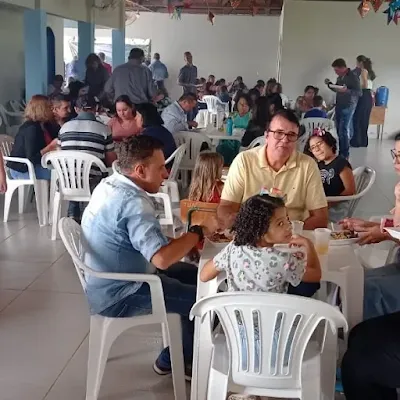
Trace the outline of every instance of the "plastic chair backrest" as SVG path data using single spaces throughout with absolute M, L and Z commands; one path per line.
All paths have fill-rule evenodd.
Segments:
M 205 95 L 207 96 L 203 96 L 202 100 L 207 104 L 207 110 L 212 113 L 216 113 L 220 111 L 224 111 L 225 107 L 225 103 L 221 102 L 218 97 L 211 95 Z
M 356 193 L 358 196 L 358 198 L 351 200 L 350 203 L 348 215 L 350 217 L 353 215 L 358 204 L 362 197 L 368 192 L 375 181 L 376 177 L 376 171 L 369 167 L 363 166 L 364 167 L 359 167 L 352 171 L 355 179 L 356 189 Z
M 60 236 L 67 250 L 73 261 L 75 267 L 82 286 L 84 290 L 86 290 L 85 272 L 85 266 L 82 260 L 84 259 L 84 248 L 81 241 L 81 237 L 82 233 L 81 226 L 71 218 L 62 218 L 59 222 L 59 230 Z
M 216 313 L 225 333 L 230 356 L 230 369 L 233 382 L 241 386 L 271 389 L 289 390 L 301 392 L 301 376 L 303 356 L 307 345 L 317 326 L 326 320 L 334 335 L 339 327 L 343 327 L 347 332 L 347 323 L 340 311 L 328 304 L 317 300 L 284 294 L 244 292 L 234 293 L 221 293 L 201 299 L 192 308 L 190 317 L 197 316 L 203 318 L 210 312 Z
M 11 151 L 14 144 L 14 140 L 13 137 L 7 135 L 1 134 L 0 137 L 0 151 L 3 157 L 7 157 L 11 156 Z
M 188 215 L 189 211 L 193 210 L 191 216 L 191 225 L 202 225 L 205 220 L 210 218 L 210 211 L 217 213 L 216 212 L 219 205 L 218 203 L 213 203 L 196 201 L 192 201 L 187 199 L 180 200 L 180 214 L 182 223 L 187 223 L 188 219 Z
M 107 170 L 103 162 L 95 156 L 81 151 L 74 151 L 61 150 L 45 154 L 42 158 L 42 165 L 45 169 L 50 162 L 52 167 L 56 170 L 59 184 L 59 189 L 62 194 L 67 197 L 80 197 L 90 199 L 91 195 L 89 180 L 90 173 L 93 166 L 97 166 L 102 173 L 106 174 Z
M 183 144 L 186 144 L 186 149 L 181 163 L 181 167 L 193 169 L 194 168 L 197 157 L 200 152 L 203 143 L 207 143 L 209 148 L 212 147 L 210 139 L 205 135 L 203 133 L 190 131 L 181 131 L 173 134 L 174 139 L 178 148 Z
M 167 159 L 165 163 L 168 164 L 173 160 L 173 164 L 171 170 L 169 174 L 168 180 L 176 180 L 178 174 L 179 168 L 185 154 L 186 148 L 186 143 L 184 143 L 178 147 L 171 156 Z
M 164 214 L 160 215 L 158 219 L 161 226 L 162 225 L 166 226 L 170 225 L 173 226 L 174 224 L 172 209 L 172 204 L 169 195 L 165 193 L 159 192 L 154 194 L 148 193 L 149 196 L 156 199 L 161 200 L 161 201 L 163 205 Z
M 251 149 L 258 146 L 263 146 L 266 142 L 266 140 L 264 136 L 261 136 L 253 140 L 250 144 L 247 149 Z
M 13 112 L 20 113 L 24 112 L 24 108 L 25 108 L 22 104 L 22 103 L 17 100 L 10 100 L 9 103 L 10 107 L 12 108 Z
M 305 134 L 309 136 L 313 133 L 314 129 L 318 128 L 322 128 L 328 131 L 332 130 L 333 127 L 334 129 L 334 123 L 331 119 L 323 118 L 305 118 L 300 121 L 300 125 L 304 126 L 306 130 Z

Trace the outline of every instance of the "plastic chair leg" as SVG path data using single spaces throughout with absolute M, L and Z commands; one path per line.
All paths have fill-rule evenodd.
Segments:
M 25 195 L 26 197 L 25 189 L 25 185 L 22 185 L 18 187 L 18 202 L 19 206 L 18 210 L 19 214 L 22 214 L 24 212 L 25 202 Z
M 102 320 L 95 319 L 96 317 L 92 317 L 90 324 L 89 345 L 88 364 L 86 388 L 86 400 L 97 400 L 99 395 L 100 388 L 108 356 L 113 340 L 107 336 L 107 327 L 105 327 Z
M 37 180 L 35 186 L 35 194 L 36 204 L 39 222 L 39 225 L 42 226 L 48 225 L 48 196 L 49 184 L 47 180 Z
M 59 192 L 56 192 L 54 198 L 53 206 L 52 225 L 52 229 L 51 240 L 55 240 L 57 239 L 58 223 L 60 216 L 61 200 L 61 196 Z
M 4 214 L 3 221 L 6 222 L 8 221 L 9 214 L 12 198 L 14 192 L 17 187 L 12 185 L 11 184 L 8 188 L 8 189 L 5 194 L 4 203 Z
M 163 348 L 165 348 L 169 346 L 168 330 L 168 326 L 164 323 L 161 324 L 162 332 L 162 338 Z
M 174 388 L 175 400 L 186 400 L 186 388 L 184 376 L 184 365 L 182 343 L 181 325 L 180 316 L 177 314 L 167 314 L 168 324 L 169 341 L 170 345 L 170 350 L 172 373 L 173 384 Z

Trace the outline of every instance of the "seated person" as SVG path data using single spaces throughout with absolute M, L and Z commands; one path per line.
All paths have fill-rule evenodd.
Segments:
M 348 348 L 343 358 L 341 371 L 343 387 L 346 400 L 397 400 L 398 397 L 396 388 L 400 388 L 400 311 L 392 314 L 387 315 L 365 321 L 353 328 L 349 335 L 348 342 Z
M 167 159 L 170 157 L 177 148 L 174 138 L 170 131 L 163 126 L 163 121 L 156 108 L 153 104 L 149 103 L 137 104 L 137 126 L 142 135 L 150 136 L 159 140 L 163 144 L 163 148 L 164 158 Z M 172 166 L 167 166 L 168 169 Z
M 226 84 L 222 86 L 218 87 L 217 92 L 217 96 L 221 102 L 228 103 L 232 102 L 228 92 Z
M 296 101 L 295 108 L 296 112 L 300 115 L 309 111 L 314 107 L 313 101 L 315 94 L 315 87 L 311 85 L 309 85 L 305 87 L 304 91 L 304 95 L 298 97 Z
M 10 157 L 25 158 L 32 162 L 35 171 L 36 179 L 43 180 L 50 180 L 51 176 L 51 171 L 41 166 L 41 159 L 43 155 L 57 149 L 57 135 L 58 129 L 54 129 L 54 118 L 51 103 L 47 96 L 39 95 L 34 95 L 26 106 L 24 114 L 25 122 L 21 125 L 15 138 L 14 144 L 11 151 Z M 12 179 L 30 179 L 27 165 L 22 163 L 12 161 L 8 161 L 7 163 Z
M 71 110 L 71 104 L 68 96 L 61 94 L 51 97 L 52 108 L 54 117 L 55 129 L 59 130 L 63 124 L 70 120 Z
M 254 105 L 256 102 L 261 96 L 261 95 L 258 89 L 256 88 L 254 88 L 249 90 L 248 95 L 249 96 L 252 103 Z
M 197 158 L 190 186 L 188 199 L 192 201 L 196 201 L 212 203 L 219 203 L 220 201 L 223 187 L 223 183 L 221 179 L 223 166 L 223 158 L 219 153 L 207 152 L 201 152 Z
M 49 97 L 57 96 L 58 95 L 63 94 L 64 77 L 61 75 L 55 75 L 54 80 L 53 78 L 53 83 L 48 86 L 48 93 L 47 93 Z
M 283 108 L 281 97 L 277 93 L 271 94 L 266 97 L 261 97 L 257 100 L 255 110 L 250 121 L 245 133 L 242 138 L 241 144 L 243 147 L 247 147 L 257 138 L 264 135 L 268 125 L 269 124 L 274 113 Z
M 399 255 L 397 255 L 397 261 L 393 263 L 377 268 L 364 270 L 364 318 L 365 320 L 383 315 L 400 312 L 400 297 L 399 293 L 400 281 L 400 268 Z M 344 229 L 350 229 L 358 232 L 360 237 L 359 244 L 364 245 L 374 243 L 379 243 L 388 240 L 399 244 L 399 241 L 391 237 L 387 232 L 382 230 L 382 223 L 369 221 L 356 218 L 347 218 L 340 222 Z M 392 211 L 393 219 L 390 224 L 400 228 L 400 183 L 397 183 L 394 190 L 395 200 L 395 207 Z M 395 136 L 395 149 L 390 151 L 394 160 L 394 168 L 397 174 L 400 175 L 400 133 Z
M 163 110 L 171 104 L 172 104 L 172 101 L 169 96 L 168 91 L 164 88 L 159 88 L 157 92 L 157 96 L 159 99 L 156 103 L 157 109 L 159 113 L 160 114 L 161 114 Z
M 85 254 L 84 264 L 98 272 L 124 273 L 157 274 L 161 281 L 167 313 L 176 313 L 181 316 L 182 326 L 182 339 L 185 367 L 185 376 L 190 380 L 193 351 L 194 322 L 189 320 L 189 313 L 196 299 L 197 267 L 179 262 L 204 236 L 213 233 L 217 227 L 217 220 L 211 214 L 206 227 L 194 226 L 188 232 L 177 239 L 167 238 L 163 233 L 154 208 L 154 203 L 147 193 L 157 193 L 163 181 L 168 177 L 162 150 L 163 144 L 156 139 L 144 135 L 130 138 L 123 142 L 119 159 L 119 167 L 120 171 L 105 179 L 97 186 L 85 211 L 82 220 L 83 242 L 88 250 Z M 100 279 L 88 276 L 86 289 L 91 313 L 114 318 L 124 318 L 151 313 L 152 309 L 150 289 L 148 285 L 140 282 L 119 281 Z M 153 366 L 155 373 L 162 375 L 172 374 L 169 347 L 163 350 Z
M 184 131 L 189 129 L 189 127 L 197 128 L 197 123 L 194 121 L 188 121 L 187 114 L 193 111 L 197 105 L 197 98 L 196 94 L 190 93 L 186 93 L 181 96 L 178 101 L 173 102 L 173 103 L 164 109 L 161 116 L 164 122 L 164 126 L 173 134 L 177 132 Z
M 316 95 L 313 99 L 313 108 L 305 113 L 304 118 L 328 118 L 326 111 L 323 108 L 324 101 L 322 97 L 323 96 Z
M 248 125 L 251 118 L 251 112 L 252 104 L 250 98 L 247 94 L 242 94 L 237 97 L 237 100 L 235 106 L 236 111 L 232 114 L 233 129 L 237 128 L 242 129 L 246 129 Z M 224 165 L 229 166 L 233 160 L 239 152 L 240 146 L 240 142 L 236 140 L 223 140 L 217 147 L 216 151 L 223 155 L 224 159 Z
M 229 170 L 222 194 L 218 213 L 220 220 L 224 222 L 225 228 L 231 227 L 241 204 L 254 195 L 259 193 L 262 188 L 269 190 L 276 189 L 286 197 L 285 203 L 290 220 L 304 220 L 304 229 L 311 230 L 321 227 L 327 227 L 328 219 L 328 207 L 318 167 L 313 159 L 296 151 L 296 143 L 299 133 L 299 122 L 296 116 L 292 111 L 284 109 L 279 111 L 273 116 L 266 134 L 266 145 L 242 152 L 234 160 Z
M 102 123 L 96 120 L 97 103 L 95 99 L 92 95 L 87 94 L 79 97 L 76 103 L 75 110 L 78 115 L 76 118 L 64 124 L 60 130 L 59 135 L 59 145 L 62 150 L 68 150 L 81 151 L 96 156 L 99 160 L 103 161 L 106 167 L 111 167 L 113 162 L 117 159 L 111 133 L 108 127 Z M 70 201 L 68 212 L 68 216 L 80 222 L 85 203 Z M 102 172 L 95 166 L 93 166 L 90 173 L 90 187 L 92 192 L 103 177 Z
M 319 259 L 313 244 L 310 240 L 300 236 L 292 236 L 292 230 L 283 199 L 266 194 L 251 196 L 241 207 L 232 228 L 234 239 L 212 260 L 208 261 L 201 271 L 200 276 L 201 281 L 206 282 L 216 277 L 220 272 L 225 271 L 227 275 L 228 291 L 243 291 L 289 293 L 303 295 L 301 291 L 296 290 L 302 281 L 320 284 L 321 274 Z M 301 250 L 297 253 L 286 252 L 273 246 L 277 244 L 289 244 L 303 247 L 306 253 L 305 255 Z M 267 268 L 259 268 L 260 263 Z M 316 292 L 307 294 L 309 298 Z
M 234 95 L 239 92 L 246 93 L 248 92 L 248 89 L 246 85 L 244 84 L 242 76 L 238 76 L 234 81 L 233 83 L 229 84 L 228 85 L 228 90 L 229 94 Z
M 356 191 L 355 181 L 351 165 L 347 159 L 337 154 L 337 141 L 330 133 L 320 129 L 316 129 L 306 145 L 306 151 L 310 151 L 317 161 L 320 172 L 323 185 L 326 196 L 345 196 L 354 195 Z M 329 220 L 332 222 L 338 222 L 346 216 L 349 208 L 349 202 L 336 202 L 328 204 L 329 210 Z
M 216 89 L 215 80 L 215 76 L 213 75 L 209 75 L 208 79 L 205 85 L 205 90 L 204 94 L 207 95 L 216 95 Z
M 135 106 L 127 95 L 121 95 L 116 99 L 115 104 L 116 115 L 110 119 L 107 125 L 111 131 L 112 135 L 113 142 L 119 142 L 127 138 L 140 134 L 140 129 L 137 124 L 136 117 L 136 111 Z

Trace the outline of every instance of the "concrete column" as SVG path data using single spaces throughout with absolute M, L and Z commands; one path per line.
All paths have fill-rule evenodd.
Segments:
M 48 85 L 47 84 L 47 70 L 48 66 L 47 61 L 47 37 L 46 33 L 47 23 L 47 16 L 46 12 L 40 9 L 36 9 L 32 10 L 24 10 L 24 32 L 25 54 L 25 72 L 26 100 L 29 101 L 32 96 L 38 94 L 47 94 Z
M 91 23 L 83 22 L 78 21 L 78 60 L 79 76 L 82 81 L 85 77 L 86 68 L 85 63 L 86 59 L 89 54 L 94 52 L 95 30 L 95 25 Z
M 124 29 L 122 30 L 112 30 L 112 60 L 113 68 L 114 68 L 126 62 L 125 55 L 125 31 Z

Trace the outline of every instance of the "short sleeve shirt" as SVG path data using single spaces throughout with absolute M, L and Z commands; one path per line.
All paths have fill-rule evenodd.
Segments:
M 328 164 L 326 164 L 322 161 L 318 163 L 320 171 L 321 178 L 326 196 L 339 196 L 343 192 L 345 188 L 342 180 L 340 174 L 346 167 L 351 169 L 352 168 L 349 162 L 343 157 L 340 155 Z
M 277 172 L 272 169 L 268 164 L 265 152 L 267 146 L 260 146 L 253 149 L 240 153 L 234 160 L 230 167 L 221 197 L 224 200 L 240 204 L 246 201 L 250 197 L 260 193 L 262 188 L 271 189 L 277 189 L 284 194 L 286 198 L 285 203 L 290 219 L 295 220 L 303 220 L 309 216 L 307 212 L 327 207 L 327 202 L 317 164 L 312 158 L 304 154 L 295 151 L 284 166 Z
M 214 257 L 214 265 L 218 271 L 225 271 L 227 275 L 228 291 L 243 291 L 264 292 L 287 293 L 289 283 L 297 287 L 301 281 L 304 274 L 306 259 L 305 253 L 302 250 L 295 254 L 284 252 L 275 248 L 258 248 L 250 246 L 237 246 L 231 241 L 219 254 Z

